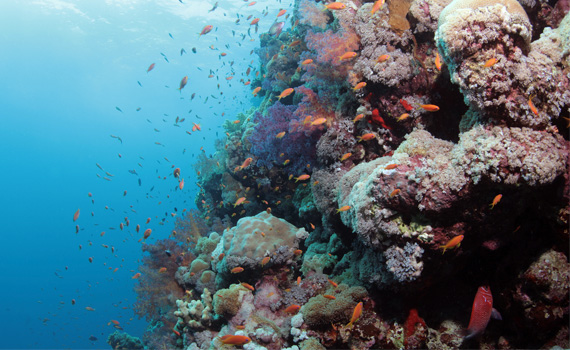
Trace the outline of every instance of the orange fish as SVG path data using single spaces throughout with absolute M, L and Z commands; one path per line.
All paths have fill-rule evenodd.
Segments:
M 179 189 L 182 190 L 183 190 L 184 186 L 184 179 L 181 179 L 180 183 L 179 184 Z
M 148 229 L 146 229 L 143 235 L 145 240 L 146 239 L 150 236 L 150 235 L 152 231 L 149 227 Z
M 490 203 L 490 208 L 493 209 L 496 204 L 498 204 L 502 197 L 502 194 L 499 194 L 495 196 L 491 204 Z
M 394 169 L 398 167 L 398 164 L 390 164 L 386 166 L 385 169 L 388 170 Z
M 458 235 L 450 240 L 444 245 L 440 246 L 440 248 L 443 248 L 442 256 L 444 254 L 447 249 L 452 249 L 460 246 L 460 244 L 464 237 L 464 235 Z
M 246 199 L 245 197 L 240 197 L 234 204 L 234 208 L 239 205 L 243 203 Z
M 325 6 L 326 9 L 331 10 L 341 10 L 346 8 L 346 6 L 344 3 L 340 2 L 333 2 L 326 5 Z
M 140 226 L 138 223 L 135 229 L 137 233 L 140 231 Z
M 234 268 L 229 272 L 233 273 L 231 274 L 240 273 L 244 271 L 244 268 L 242 267 L 236 267 Z
M 348 205 L 344 205 L 346 206 L 343 206 L 336 211 L 337 213 L 347 211 L 352 207 Z
M 236 335 L 226 335 L 220 338 L 219 338 L 222 344 L 236 345 L 240 346 L 248 343 L 252 341 L 251 340 L 250 338 L 246 336 Z
M 359 319 L 362 313 L 363 303 L 361 302 L 359 302 L 354 309 L 353 314 L 350 321 L 346 326 L 347 327 L 352 327 L 354 323 L 355 322 Z
M 374 4 L 370 13 L 373 14 L 379 10 L 384 5 L 385 1 L 386 0 L 377 0 Z
M 342 162 L 351 157 L 352 153 L 348 152 L 350 153 L 345 153 L 340 159 L 341 163 Z
M 360 120 L 364 117 L 364 114 L 360 114 L 356 116 L 353 121 L 355 123 Z
M 119 325 L 120 324 L 119 321 L 115 320 L 112 320 L 110 321 L 116 325 Z
M 252 94 L 255 96 L 257 96 L 257 95 L 261 89 L 260 85 L 259 87 L 257 87 L 253 90 Z
M 75 222 L 77 220 L 80 214 L 80 209 L 79 209 L 74 213 L 73 220 Z
M 355 91 L 363 88 L 368 84 L 365 82 L 360 82 L 353 87 L 353 91 Z
M 438 52 L 436 52 L 435 63 L 435 65 L 439 72 L 440 70 L 441 72 L 442 65 L 441 58 Z
M 84 308 L 88 311 L 95 311 L 95 309 L 91 307 L 88 306 Z
M 337 58 L 342 61 L 343 60 L 351 59 L 357 56 L 357 53 L 355 52 L 347 52 Z
M 294 182 L 302 181 L 306 180 L 310 178 L 310 175 L 306 174 L 304 174 L 300 176 L 296 178 L 295 177 L 296 181 Z
M 531 110 L 534 114 L 538 116 L 538 111 L 534 105 L 532 101 L 532 100 L 534 96 L 535 95 L 531 95 L 528 100 L 528 105 Z
M 244 330 L 245 329 L 245 325 L 236 325 L 236 329 L 240 330 Z
M 323 295 L 323 297 L 324 297 L 331 300 L 335 300 L 336 298 L 335 296 L 329 295 Z
M 401 121 L 406 119 L 410 116 L 409 115 L 408 113 L 403 113 L 399 118 L 398 116 L 397 121 Z
M 278 12 L 277 17 L 283 16 L 287 11 L 286 9 L 282 9 Z
M 289 161 L 291 160 L 287 159 L 283 162 L 283 166 L 285 166 L 291 162 Z
M 167 272 L 167 268 L 165 267 L 161 267 L 158 271 L 159 273 L 163 273 Z
M 325 118 L 319 118 L 317 119 L 312 122 L 311 121 L 311 126 L 316 126 L 321 125 L 325 123 L 326 123 L 327 119 Z
M 254 287 L 247 283 L 243 282 L 240 284 L 251 291 L 254 291 L 255 289 Z
M 249 157 L 245 159 L 241 166 L 241 168 L 242 170 L 248 167 L 251 163 L 253 159 L 250 157 Z
M 300 285 L 301 281 L 301 277 L 299 276 L 298 276 L 296 281 L 297 285 Z
M 151 220 L 150 216 L 148 219 L 147 217 L 146 224 L 150 223 Z
M 313 63 L 313 59 L 308 59 L 304 60 L 301 64 L 303 65 L 307 65 Z
M 200 34 L 199 32 L 199 36 L 200 36 L 204 35 L 208 33 L 213 29 L 213 25 L 206 25 L 202 30 Z
M 286 133 L 287 132 L 283 131 L 279 133 L 276 135 L 276 138 L 279 139 L 283 138 Z
M 254 25 L 258 23 L 260 19 L 259 18 L 255 18 L 251 21 L 250 25 Z
M 358 142 L 364 141 L 368 141 L 374 139 L 376 136 L 372 133 L 367 133 L 363 135 L 358 137 L 359 141 Z
M 278 100 L 281 100 L 279 99 L 284 98 L 290 95 L 294 92 L 294 89 L 292 88 L 288 88 L 284 90 L 283 90 L 279 96 L 278 95 Z
M 284 310 L 287 313 L 293 314 L 293 315 L 297 313 L 301 307 L 301 306 L 294 304 L 292 305 L 291 305 Z
M 153 63 L 148 67 L 147 72 L 147 73 L 154 69 L 155 65 L 155 63 Z
M 302 254 L 302 250 L 298 249 L 293 252 L 294 254 L 294 255 L 298 256 Z
M 192 131 L 197 131 L 195 130 L 201 131 L 201 128 L 199 124 L 193 123 Z
M 429 104 L 423 104 L 425 105 L 420 105 L 421 108 L 425 110 L 430 112 L 434 112 L 439 110 L 439 107 L 437 105 Z
M 377 60 L 378 63 L 382 63 L 386 61 L 390 58 L 390 55 L 386 54 L 382 54 L 384 55 L 379 56 Z
M 338 286 L 338 284 L 330 279 L 328 279 L 328 281 L 333 287 L 337 288 Z
M 493 57 L 493 58 L 488 59 L 484 64 L 483 67 L 487 68 L 493 66 L 497 61 L 497 59 Z
M 268 256 L 266 257 L 264 257 L 261 262 L 261 266 L 263 266 L 267 264 L 270 260 L 270 257 Z
M 174 329 L 173 330 L 173 331 L 176 335 L 180 337 L 181 335 L 181 333 Z
M 401 190 L 399 189 L 395 189 L 390 193 L 389 197 L 391 198 L 395 196 L 400 193 Z

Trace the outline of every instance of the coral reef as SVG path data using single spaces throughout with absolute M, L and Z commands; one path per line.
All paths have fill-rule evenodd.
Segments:
M 144 349 L 144 344 L 139 338 L 131 336 L 129 334 L 122 332 L 116 331 L 108 336 L 107 343 L 115 350 L 133 350 Z
M 289 28 L 278 34 L 264 33 L 260 37 L 258 73 L 250 87 L 257 88 L 259 105 L 224 123 L 225 137 L 217 141 L 212 156 L 200 155 L 195 166 L 200 190 L 194 201 L 199 209 L 180 218 L 171 240 L 143 247 L 151 254 L 143 259 L 136 312 L 152 321 L 144 339 L 145 345 L 157 347 L 164 344 L 181 349 L 217 349 L 233 334 L 248 340 L 243 349 L 502 348 L 570 348 L 568 338 L 570 265 L 568 259 L 570 208 L 570 147 L 567 122 L 570 118 L 570 18 L 567 1 L 464 0 L 346 1 L 327 3 L 296 0 Z M 477 336 L 464 339 L 471 309 L 490 318 L 492 307 L 501 313 L 503 321 L 489 320 Z M 493 291 L 488 311 L 474 301 L 474 291 L 484 286 Z M 156 272 L 167 266 L 167 275 Z

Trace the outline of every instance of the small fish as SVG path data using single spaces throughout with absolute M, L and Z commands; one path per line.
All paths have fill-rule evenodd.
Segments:
M 360 114 L 358 115 L 354 118 L 353 123 L 355 123 L 360 120 L 364 117 L 364 114 Z
M 88 311 L 94 311 L 96 310 L 92 307 L 88 306 L 84 308 Z
M 116 108 L 116 110 L 122 113 L 124 112 L 121 110 L 122 109 L 118 107 L 118 106 L 114 107 Z
M 275 136 L 277 137 L 275 138 L 280 139 L 284 137 L 286 133 L 287 132 L 283 131 L 279 133 Z
M 438 52 L 436 52 L 435 63 L 436 69 L 438 69 L 438 71 L 441 71 L 442 65 L 441 58 Z
M 252 92 L 253 95 L 256 96 L 257 96 L 257 95 L 261 89 L 260 85 L 259 87 L 256 87 Z
M 398 167 L 398 164 L 389 164 L 384 168 L 387 170 L 389 170 L 394 169 Z
M 534 105 L 532 101 L 532 100 L 534 96 L 535 95 L 531 95 L 528 100 L 528 105 L 532 112 L 537 116 L 539 114 L 537 109 Z
M 80 209 L 78 209 L 74 214 L 73 219 L 74 223 L 79 217 L 80 213 Z
M 251 291 L 254 291 L 255 289 L 254 287 L 247 283 L 243 282 L 242 281 L 241 285 Z
M 364 141 L 368 141 L 374 139 L 376 136 L 372 133 L 367 133 L 363 135 L 358 137 L 359 141 L 358 142 Z
M 493 209 L 495 205 L 499 203 L 502 197 L 502 194 L 499 194 L 495 196 L 491 204 L 490 203 L 490 207 L 491 211 Z
M 363 303 L 361 302 L 359 302 L 354 309 L 350 322 L 345 326 L 349 328 L 353 326 L 354 322 L 356 322 L 360 317 L 362 313 Z
M 349 51 L 351 52 L 347 52 L 337 58 L 342 61 L 345 60 L 351 59 L 356 57 L 357 55 L 357 53 L 355 52 Z
M 461 243 L 464 237 L 464 235 L 460 235 L 456 236 L 450 240 L 444 245 L 443 245 L 438 248 L 443 248 L 442 256 L 444 254 L 447 249 L 452 249 L 460 246 Z
M 137 273 L 130 278 L 134 279 L 138 279 L 141 275 L 140 271 L 139 273 Z
M 152 229 L 148 228 L 148 230 L 147 228 L 143 234 L 143 239 L 145 240 L 151 235 L 152 231 Z
M 295 254 L 293 255 L 300 256 L 302 254 L 302 250 L 298 249 L 293 252 Z
M 245 202 L 246 198 L 245 197 L 241 197 L 239 198 L 238 198 L 236 202 L 234 204 L 234 208 L 241 204 Z
M 167 272 L 167 268 L 165 267 L 161 267 L 158 271 L 159 273 L 163 273 Z
M 353 91 L 359 90 L 365 87 L 368 84 L 365 82 L 360 82 L 353 87 Z
M 277 15 L 277 17 L 283 16 L 287 11 L 286 9 L 280 9 L 280 10 Z
M 285 312 L 293 315 L 297 313 L 301 307 L 301 306 L 294 304 L 292 305 L 291 305 L 284 310 Z
M 180 190 L 183 190 L 184 186 L 184 179 L 181 179 L 178 187 L 179 187 Z
M 180 84 L 180 86 L 178 90 L 181 91 L 186 85 L 188 81 L 188 76 L 184 76 L 181 81 Z
M 267 264 L 270 260 L 270 257 L 268 256 L 266 257 L 264 257 L 261 262 L 261 266 L 263 266 Z
M 391 198 L 395 196 L 400 193 L 401 190 L 399 189 L 395 189 L 390 193 L 389 197 Z
M 296 181 L 295 182 L 307 180 L 311 177 L 309 176 L 311 175 L 305 174 L 301 175 L 299 177 L 295 178 Z
M 352 153 L 348 152 L 350 153 L 345 153 L 340 159 L 341 163 L 342 162 L 346 160 L 352 156 Z
M 429 104 L 424 104 L 419 106 L 421 107 L 421 108 L 427 111 L 431 112 L 435 112 L 439 110 L 439 107 L 437 105 Z
M 279 96 L 278 95 L 278 100 L 281 100 L 279 99 L 284 98 L 290 95 L 294 92 L 294 89 L 292 88 L 288 88 L 284 90 L 283 90 Z
M 254 18 L 250 23 L 250 25 L 255 25 L 261 20 L 258 18 Z
M 346 8 L 346 6 L 344 3 L 340 2 L 333 2 L 326 5 L 325 6 L 326 9 L 331 10 L 341 10 Z
M 213 25 L 206 25 L 199 34 L 199 36 L 200 36 L 204 35 L 208 33 L 213 29 Z M 195 54 L 195 48 L 192 49 Z
M 386 0 L 377 0 L 374 4 L 372 8 L 370 13 L 373 14 L 379 10 L 384 5 L 385 1 Z
M 229 271 L 233 274 L 238 273 L 240 273 L 244 271 L 244 268 L 242 267 L 235 267 Z
M 217 1 L 209 11 L 208 9 L 208 12 L 212 12 L 217 9 L 218 5 L 218 3 Z
M 323 295 L 323 297 L 327 299 L 334 300 L 336 299 L 336 297 L 332 295 Z
M 306 59 L 300 63 L 302 64 L 300 65 L 307 65 L 313 63 L 313 59 Z
M 494 65 L 497 61 L 498 60 L 494 57 L 489 59 L 484 63 L 483 67 L 485 68 L 488 68 Z
M 240 346 L 248 343 L 252 341 L 249 337 L 240 335 L 226 335 L 219 338 L 221 343 L 223 344 L 230 345 L 235 345 Z
M 401 116 L 397 118 L 397 121 L 401 121 L 406 119 L 410 116 L 409 115 L 408 113 L 404 113 L 400 115 Z
M 347 205 L 343 206 L 342 207 L 337 209 L 336 211 L 337 213 L 344 212 L 350 210 L 351 206 Z
M 386 61 L 390 58 L 390 55 L 386 54 L 384 54 L 382 55 L 377 58 L 377 63 L 382 63 Z
M 335 288 L 339 287 L 338 286 L 338 284 L 330 279 L 327 279 L 330 284 Z
M 327 119 L 325 118 L 319 118 L 317 119 L 312 122 L 311 121 L 311 126 L 316 126 L 321 125 L 327 122 Z

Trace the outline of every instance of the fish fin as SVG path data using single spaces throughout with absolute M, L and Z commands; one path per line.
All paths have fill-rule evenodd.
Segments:
M 494 308 L 492 308 L 491 317 L 498 320 L 502 320 L 502 317 L 498 310 L 497 310 Z

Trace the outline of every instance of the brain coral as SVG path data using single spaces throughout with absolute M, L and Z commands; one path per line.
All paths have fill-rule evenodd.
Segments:
M 290 264 L 294 256 L 293 252 L 297 249 L 301 240 L 306 238 L 308 234 L 304 228 L 298 228 L 284 220 L 276 217 L 264 211 L 253 217 L 245 217 L 239 220 L 236 226 L 224 232 L 219 244 L 212 253 L 212 257 L 218 257 L 221 253 L 225 255 L 222 261 L 218 261 L 215 267 L 217 271 L 226 274 L 235 267 L 242 267 L 249 272 L 262 270 L 261 262 L 264 257 L 272 257 L 269 265 L 276 264 Z

